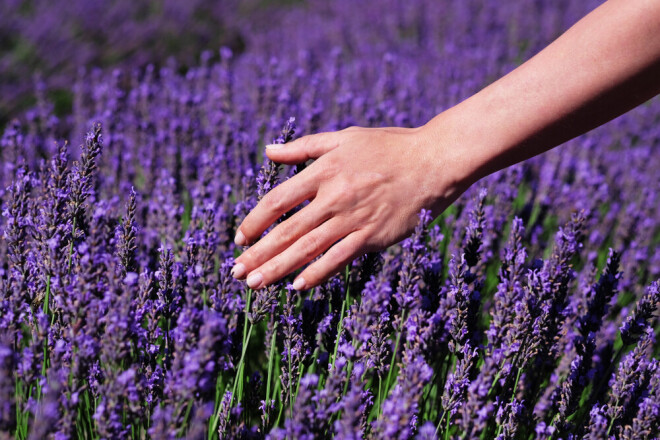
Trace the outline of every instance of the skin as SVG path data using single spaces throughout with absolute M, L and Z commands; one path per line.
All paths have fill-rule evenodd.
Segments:
M 417 224 L 419 211 L 426 207 L 436 217 L 473 183 L 491 173 L 541 153 L 609 121 L 660 93 L 660 0 L 609 0 L 586 16 L 538 54 L 502 78 L 418 128 L 354 128 L 306 136 L 280 147 L 266 146 L 267 157 L 278 163 L 295 164 L 314 159 L 311 165 L 267 194 L 239 226 L 235 240 L 238 245 L 254 244 L 236 259 L 232 274 L 254 289 L 265 287 L 325 253 L 302 271 L 294 281 L 294 288 L 304 290 L 314 287 L 343 270 L 346 264 L 366 252 L 381 250 L 409 236 Z M 263 232 L 282 215 L 306 200 L 312 201 L 257 242 Z

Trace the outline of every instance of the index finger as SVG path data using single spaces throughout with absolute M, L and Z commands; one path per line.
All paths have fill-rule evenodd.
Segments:
M 315 174 L 315 167 L 311 166 L 306 168 L 301 172 L 278 185 L 263 197 L 257 205 L 245 218 L 238 228 L 234 242 L 241 247 L 257 240 L 265 230 L 284 214 L 291 209 L 316 195 L 319 184 Z

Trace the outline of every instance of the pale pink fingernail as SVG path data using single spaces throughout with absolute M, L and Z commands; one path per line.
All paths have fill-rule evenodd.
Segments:
M 304 278 L 300 277 L 295 280 L 293 284 L 293 288 L 296 290 L 301 290 L 305 288 L 305 286 L 306 282 L 305 282 Z
M 286 144 L 269 144 L 265 146 L 266 149 L 273 150 L 281 149 Z
M 232 268 L 231 273 L 231 275 L 235 278 L 240 278 L 244 276 L 246 272 L 246 268 L 244 264 L 240 263 L 238 263 Z
M 263 279 L 263 277 L 261 273 L 257 272 L 252 274 L 247 278 L 247 283 L 250 288 L 255 289 L 262 283 Z
M 246 239 L 243 233 L 239 230 L 236 235 L 234 241 L 235 244 L 239 246 L 244 246 L 246 243 Z

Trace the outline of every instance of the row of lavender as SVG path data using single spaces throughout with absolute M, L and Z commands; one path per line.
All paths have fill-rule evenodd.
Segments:
M 658 434 L 659 381 L 656 307 L 660 296 L 658 165 L 660 104 L 657 100 L 556 151 L 487 178 L 464 195 L 435 222 L 423 212 L 413 237 L 383 253 L 364 255 L 339 276 L 307 294 L 293 291 L 286 281 L 254 293 L 228 275 L 237 250 L 232 240 L 235 227 L 263 194 L 297 169 L 285 167 L 279 177 L 260 151 L 264 142 L 351 125 L 418 125 L 506 71 L 587 9 L 570 2 L 562 10 L 522 2 L 498 8 L 475 1 L 452 5 L 391 2 L 379 21 L 346 2 L 312 4 L 299 25 L 300 8 L 279 17 L 288 28 L 255 33 L 248 51 L 239 58 L 222 49 L 219 64 L 208 54 L 182 78 L 174 65 L 145 71 L 90 72 L 76 81 L 73 117 L 57 121 L 46 101 L 6 129 L 1 140 L 0 343 L 0 436 L 19 438 L 287 438 L 651 438 Z M 77 149 L 56 141 L 62 132 L 74 139 L 89 128 L 90 120 L 98 120 Z M 273 58 L 271 47 L 286 30 L 287 53 Z M 519 48 L 510 41 L 527 41 L 529 48 Z M 515 18 L 529 13 L 526 23 Z
M 29 105 L 35 95 L 47 94 L 55 98 L 59 111 L 65 111 L 70 105 L 70 83 L 78 68 L 86 65 L 111 66 L 115 65 L 140 66 L 155 62 L 161 63 L 169 56 L 175 56 L 182 62 L 192 64 L 203 48 L 225 43 L 239 50 L 242 46 L 240 34 L 232 26 L 238 3 L 231 0 L 220 2 L 197 0 L 182 2 L 167 0 L 154 3 L 125 0 L 112 0 L 102 3 L 79 0 L 58 4 L 44 0 L 23 1 L 8 0 L 0 3 L 0 125 L 5 125 L 12 113 Z M 247 11 L 254 6 L 253 2 L 240 2 Z M 34 90 L 35 81 L 38 85 L 38 90 Z

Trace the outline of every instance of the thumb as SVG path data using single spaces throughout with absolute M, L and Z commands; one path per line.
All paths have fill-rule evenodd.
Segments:
M 315 159 L 339 146 L 341 136 L 336 132 L 326 132 L 305 136 L 285 144 L 272 144 L 266 145 L 266 153 L 269 159 L 275 162 L 287 164 L 296 164 L 304 162 L 310 159 Z

